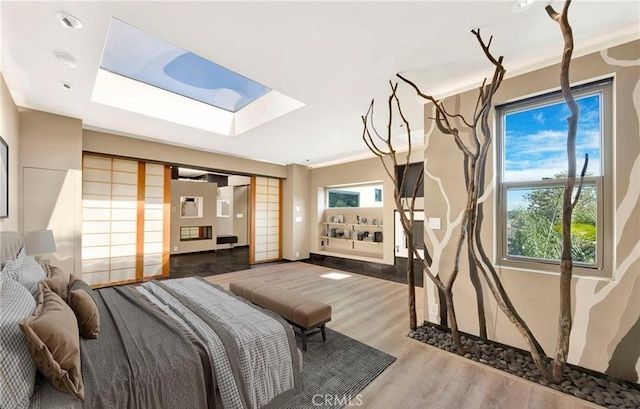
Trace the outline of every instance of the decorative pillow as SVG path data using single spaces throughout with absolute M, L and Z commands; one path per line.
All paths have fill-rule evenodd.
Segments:
M 37 369 L 29 351 L 26 340 L 18 325 L 21 320 L 32 315 L 37 306 L 35 300 L 26 288 L 14 280 L 4 275 L 0 275 L 1 288 L 0 293 L 0 392 L 0 408 L 6 408 L 27 407 L 29 403 L 29 398 L 32 394 L 36 378 Z
M 93 295 L 93 291 L 87 283 L 72 274 L 69 286 L 69 294 L 68 303 L 75 314 L 77 320 L 81 337 L 93 339 L 98 338 L 100 327 L 100 320 L 98 308 Z
M 38 369 L 49 381 L 53 387 L 63 392 L 67 392 L 80 399 L 84 399 L 84 391 L 81 373 L 81 365 L 78 326 L 73 312 L 63 300 L 43 283 L 39 283 L 39 301 L 34 315 L 21 321 L 19 325 L 27 339 L 29 348 Z
M 68 289 L 70 278 L 70 274 L 63 271 L 57 267 L 53 266 L 47 266 L 46 268 L 48 271 L 48 278 L 44 281 L 50 289 L 60 296 L 63 300 L 68 301 Z
M 3 272 L 27 288 L 37 300 L 38 294 L 38 282 L 46 278 L 46 273 L 36 260 L 26 255 L 26 251 L 24 247 L 20 251 L 17 258 L 11 261 L 7 261 L 3 269 Z
M 78 324 L 80 335 L 85 338 L 93 339 L 97 339 L 100 331 L 100 320 L 97 306 L 93 298 L 88 293 L 80 289 L 70 291 L 68 304 L 75 314 Z

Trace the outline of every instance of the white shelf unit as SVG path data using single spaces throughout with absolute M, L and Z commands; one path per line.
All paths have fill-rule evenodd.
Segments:
M 383 228 L 383 224 L 376 224 L 354 223 L 356 216 L 347 214 L 343 222 L 330 221 L 331 216 L 325 210 L 324 221 L 319 221 L 319 226 L 318 247 L 321 254 L 367 261 L 380 261 L 383 257 L 383 243 L 384 239 L 382 234 Z M 367 220 L 381 220 L 382 209 L 377 209 L 373 212 L 367 208 Z M 331 209 L 331 213 L 336 213 L 336 210 Z

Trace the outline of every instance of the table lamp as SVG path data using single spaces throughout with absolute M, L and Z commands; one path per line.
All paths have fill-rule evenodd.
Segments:
M 24 238 L 25 242 L 26 254 L 32 256 L 42 265 L 49 265 L 49 260 L 41 259 L 40 255 L 54 253 L 57 251 L 52 230 L 38 230 L 36 231 L 32 231 L 25 233 Z

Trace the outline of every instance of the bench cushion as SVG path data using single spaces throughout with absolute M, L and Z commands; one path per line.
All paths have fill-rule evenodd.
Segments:
M 230 283 L 230 290 L 236 294 L 251 301 L 256 304 L 274 312 L 291 322 L 305 328 L 312 328 L 330 320 L 332 311 L 331 306 L 277 286 L 254 280 L 249 281 L 235 282 Z

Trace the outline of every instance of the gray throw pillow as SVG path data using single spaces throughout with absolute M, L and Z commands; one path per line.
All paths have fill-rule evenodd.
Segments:
M 93 291 L 87 283 L 75 276 L 71 275 L 68 291 L 68 304 L 75 314 L 78 324 L 80 335 L 85 338 L 94 339 L 98 338 L 100 327 L 100 318 L 98 308 L 94 298 Z
M 32 315 L 36 308 L 36 301 L 26 288 L 14 280 L 4 275 L 0 275 L 0 392 L 0 408 L 7 408 L 28 407 L 36 379 L 36 366 L 29 351 L 26 340 L 18 325 L 20 321 Z
M 26 255 L 26 251 L 24 246 L 20 251 L 16 259 L 11 261 L 7 261 L 2 271 L 11 278 L 21 284 L 29 290 L 34 298 L 35 300 L 38 296 L 38 283 L 46 278 L 46 273 L 40 264 L 32 258 Z

